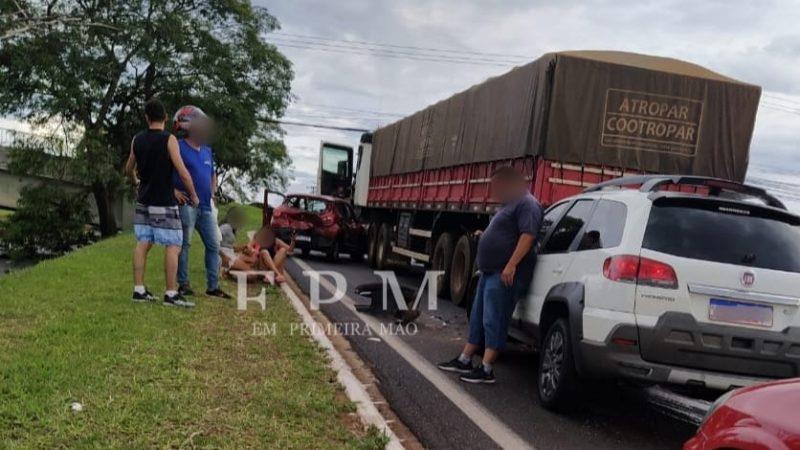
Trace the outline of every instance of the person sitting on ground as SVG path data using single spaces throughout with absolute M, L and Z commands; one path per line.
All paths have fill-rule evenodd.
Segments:
M 292 237 L 291 242 L 288 244 L 276 236 L 274 230 L 268 225 L 264 225 L 254 236 L 253 241 L 259 245 L 258 259 L 261 270 L 269 270 L 275 272 L 275 282 L 280 283 L 285 282 L 285 275 L 284 268 L 286 260 L 293 252 L 295 245 L 294 235 Z
M 246 254 L 251 252 L 245 252 L 246 246 L 236 247 L 236 236 L 237 230 L 243 226 L 245 218 L 243 210 L 240 207 L 234 206 L 228 210 L 219 227 L 221 237 L 219 254 L 221 259 L 221 268 L 223 273 L 229 271 L 235 264 L 241 268 L 235 270 L 244 270 L 240 267 L 246 266 L 251 267 L 256 260 L 255 256 Z M 246 261 L 237 262 L 241 255 Z

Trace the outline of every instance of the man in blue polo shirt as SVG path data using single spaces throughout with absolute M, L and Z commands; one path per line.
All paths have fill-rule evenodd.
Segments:
M 218 276 L 220 263 L 218 226 L 215 215 L 212 210 L 212 199 L 217 186 L 212 149 L 207 145 L 210 135 L 211 124 L 209 119 L 201 109 L 193 106 L 186 106 L 179 109 L 175 116 L 175 131 L 185 136 L 178 141 L 182 160 L 190 174 L 200 202 L 196 207 L 190 203 L 184 185 L 178 177 L 174 177 L 175 196 L 180 204 L 180 214 L 183 231 L 183 239 L 178 268 L 179 291 L 184 295 L 193 295 L 189 280 L 189 253 L 193 229 L 197 230 L 205 247 L 206 295 L 227 299 L 232 298 L 219 288 Z

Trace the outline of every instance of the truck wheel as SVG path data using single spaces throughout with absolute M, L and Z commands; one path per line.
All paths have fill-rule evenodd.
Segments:
M 455 247 L 452 262 L 450 268 L 450 280 L 449 287 L 451 300 L 457 305 L 461 305 L 466 298 L 473 265 L 474 253 L 473 245 L 471 237 L 466 234 L 460 237 Z
M 454 239 L 451 233 L 445 232 L 438 236 L 431 261 L 431 270 L 445 272 L 438 279 L 436 295 L 439 297 L 445 298 L 449 296 L 450 270 L 454 248 Z
M 330 262 L 338 262 L 339 258 L 339 240 L 334 240 L 330 247 L 326 251 L 326 259 Z
M 376 249 L 376 259 L 375 268 L 379 270 L 384 270 L 388 265 L 389 256 L 391 251 L 390 247 L 391 243 L 391 229 L 388 223 L 383 223 L 379 228 Z
M 378 235 L 378 231 L 380 224 L 374 221 L 369 227 L 367 238 L 367 258 L 368 266 L 372 268 L 376 267 L 376 260 Z
M 573 394 L 576 388 L 577 376 L 574 362 L 568 323 L 567 319 L 560 318 L 551 325 L 547 332 L 540 351 L 538 379 L 538 396 L 543 407 L 550 410 L 562 411 L 571 408 L 574 404 L 575 398 Z

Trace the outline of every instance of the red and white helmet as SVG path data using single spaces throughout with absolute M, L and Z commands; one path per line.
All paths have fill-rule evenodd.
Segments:
M 198 107 L 191 105 L 187 105 L 178 109 L 174 116 L 174 130 L 177 132 L 187 132 L 191 129 L 191 125 L 195 120 L 208 118 L 206 114 Z

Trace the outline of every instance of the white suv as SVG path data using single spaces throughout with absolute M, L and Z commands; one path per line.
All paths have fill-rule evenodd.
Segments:
M 639 176 L 607 181 L 550 207 L 544 215 L 534 279 L 526 300 L 520 302 L 515 312 L 515 324 L 531 332 L 540 344 L 539 396 L 543 405 L 554 409 L 567 404 L 580 375 L 632 378 L 654 383 L 675 383 L 727 389 L 768 379 L 800 376 L 800 217 L 787 212 L 782 204 L 762 189 L 712 178 L 676 176 Z M 641 186 L 636 189 L 620 189 L 624 186 Z

